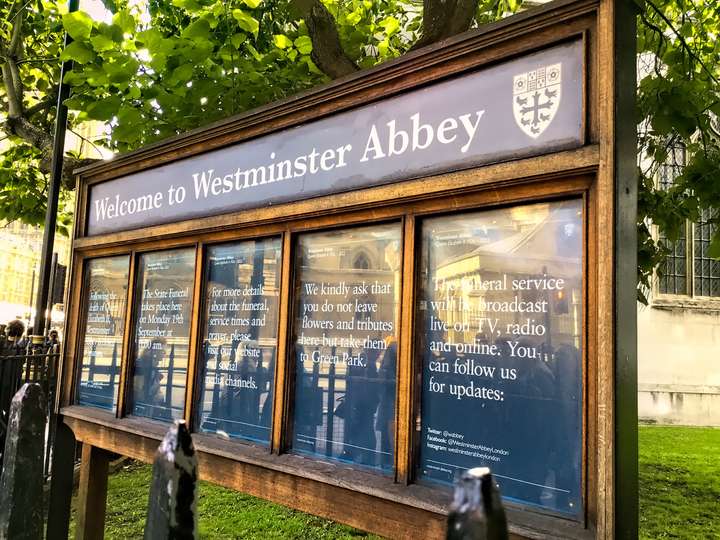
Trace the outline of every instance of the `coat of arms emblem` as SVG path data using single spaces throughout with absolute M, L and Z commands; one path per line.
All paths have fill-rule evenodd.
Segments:
M 513 105 L 514 117 L 519 127 L 530 137 L 537 138 L 545 131 L 552 121 L 558 109 L 561 96 L 561 64 L 559 63 L 532 70 L 515 76 L 513 83 Z

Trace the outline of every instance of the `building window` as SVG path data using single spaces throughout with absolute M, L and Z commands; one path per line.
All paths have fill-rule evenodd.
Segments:
M 663 235 L 659 235 L 659 239 L 667 243 L 671 251 L 667 258 L 658 270 L 658 293 L 663 294 L 696 297 L 720 297 L 720 261 L 710 258 L 708 253 L 711 237 L 718 226 L 710 221 L 717 216 L 717 211 L 704 210 L 697 222 L 688 221 L 678 239 L 673 242 L 668 242 Z M 685 162 L 685 150 L 681 148 L 672 153 L 672 162 L 660 166 L 658 182 L 661 189 L 669 189 L 679 174 Z
M 700 221 L 693 226 L 693 241 L 694 245 L 693 262 L 693 292 L 694 296 L 720 297 L 720 261 L 711 258 L 708 253 L 712 236 L 717 228 L 716 224 L 711 223 L 712 219 L 717 217 L 718 211 L 703 210 Z

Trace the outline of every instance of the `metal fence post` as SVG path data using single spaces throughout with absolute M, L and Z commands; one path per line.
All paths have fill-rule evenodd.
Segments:
M 0 539 L 24 538 L 28 540 L 43 539 L 43 453 L 46 413 L 42 387 L 36 383 L 25 383 L 12 400 L 4 456 L 4 465 L 0 485 Z
M 153 464 L 153 476 L 149 500 L 146 525 L 144 533 L 145 540 L 180 540 L 197 538 L 197 520 L 196 511 L 197 489 L 197 458 L 190 434 L 184 421 L 176 421 L 169 430 L 159 447 Z
M 446 539 L 451 540 L 508 540 L 507 520 L 501 499 L 501 495 L 489 468 L 483 467 L 477 467 L 464 472 L 457 481 L 455 487 L 454 500 L 451 506 L 447 521 L 447 528 Z

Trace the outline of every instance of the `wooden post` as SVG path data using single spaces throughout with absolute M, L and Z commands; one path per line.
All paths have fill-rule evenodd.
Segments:
M 164 438 L 156 454 L 153 467 L 153 473 L 144 538 L 148 540 L 170 540 L 195 539 L 197 535 L 196 503 L 197 495 L 197 458 L 190 434 L 184 421 L 176 421 Z
M 82 454 L 76 523 L 76 540 L 95 540 L 103 538 L 106 506 L 108 473 L 110 453 L 106 451 L 88 444 L 82 444 Z
M 0 539 L 24 538 L 28 540 L 43 539 L 43 450 L 45 426 L 45 413 L 44 398 L 40 384 L 26 382 L 13 398 L 10 411 L 4 457 L 4 466 L 0 483 Z
M 56 417 L 54 421 L 56 423 L 52 454 L 52 461 L 46 539 L 51 540 L 67 540 L 69 532 L 70 511 L 73 486 L 73 478 L 76 442 L 73 432 L 61 419 Z

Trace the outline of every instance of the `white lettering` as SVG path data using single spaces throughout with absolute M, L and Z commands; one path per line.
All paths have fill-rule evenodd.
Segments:
M 379 139 L 376 127 L 373 123 L 373 125 L 366 146 L 363 156 L 360 160 L 360 162 L 368 161 L 367 155 L 369 151 L 373 151 L 376 155 L 371 159 L 377 159 L 385 157 L 385 155 L 382 150 L 382 145 Z

